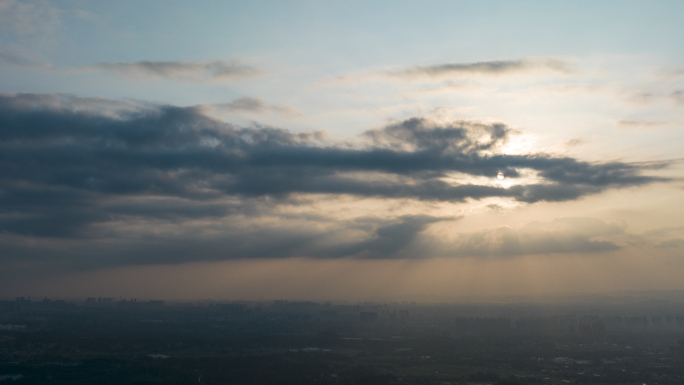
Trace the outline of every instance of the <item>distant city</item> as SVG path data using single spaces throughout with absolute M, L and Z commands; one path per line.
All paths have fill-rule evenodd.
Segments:
M 684 384 L 684 309 L 671 302 L 626 298 L 607 306 L 602 300 L 563 304 L 541 303 L 497 304 L 424 304 L 412 302 L 352 303 L 300 301 L 216 301 L 182 302 L 96 297 L 78 300 L 21 297 L 0 302 L 0 380 L 18 384 L 154 383 L 259 384 L 541 384 Z

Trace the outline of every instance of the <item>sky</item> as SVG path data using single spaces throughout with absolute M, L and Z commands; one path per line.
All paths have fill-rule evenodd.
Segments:
M 89 296 L 176 299 L 250 299 L 473 301 L 505 297 L 684 289 L 684 57 L 681 1 L 343 1 L 119 1 L 113 2 L 0 0 L 0 292 L 4 296 L 84 298 Z

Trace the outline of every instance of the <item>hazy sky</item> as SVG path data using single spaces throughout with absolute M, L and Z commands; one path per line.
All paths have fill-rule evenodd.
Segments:
M 120 296 L 146 298 L 293 299 L 476 299 L 490 296 L 684 289 L 684 34 L 682 1 L 344 1 L 34 1 L 0 0 L 0 293 L 5 296 Z

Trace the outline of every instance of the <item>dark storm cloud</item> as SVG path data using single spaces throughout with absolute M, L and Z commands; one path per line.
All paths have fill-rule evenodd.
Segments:
M 668 163 L 591 163 L 568 157 L 556 157 L 548 154 L 508 155 L 499 152 L 513 131 L 507 125 L 464 122 L 438 123 L 422 117 L 408 119 L 366 132 L 356 146 L 320 142 L 320 133 L 295 133 L 272 127 L 239 127 L 207 117 L 202 108 L 137 104 L 55 95 L 0 95 L 0 233 L 30 237 L 64 239 L 117 239 L 116 224 L 151 221 L 176 226 L 173 231 L 192 244 L 203 237 L 192 238 L 185 224 L 238 216 L 248 222 L 284 202 L 294 203 L 298 194 L 309 193 L 390 199 L 403 198 L 431 201 L 461 201 L 491 197 L 503 197 L 525 202 L 573 200 L 608 189 L 643 185 L 667 179 L 644 175 L 649 170 L 665 167 Z M 407 217 L 370 231 L 374 236 L 358 243 L 337 240 L 335 252 L 273 245 L 281 255 L 334 256 L 356 254 L 370 257 L 393 256 L 433 220 L 425 217 Z M 499 171 L 514 181 L 526 173 L 535 173 L 540 182 L 502 187 L 493 179 Z M 232 255 L 263 256 L 269 253 L 238 248 L 251 236 L 242 233 L 234 238 Z M 309 242 L 312 235 L 278 231 L 267 236 L 287 242 Z M 491 183 L 476 184 L 474 177 L 491 177 Z M 457 175 L 463 182 L 446 182 L 443 177 Z M 588 242 L 587 248 L 600 246 Z
M 34 187 L 13 186 L 9 183 L 0 190 L 0 233 L 5 232 L 30 236 L 47 237 L 79 237 L 92 224 L 107 220 L 108 214 L 98 208 L 92 193 L 76 190 L 55 188 L 49 189 L 42 189 Z M 0 179 L 4 182 L 7 178 Z
M 416 66 L 408 68 L 404 70 L 393 72 L 388 72 L 388 74 L 399 77 L 408 78 L 418 76 L 439 76 L 465 74 L 499 75 L 534 70 L 545 69 L 560 72 L 570 72 L 568 65 L 562 61 L 555 59 L 521 59 L 519 60 L 506 60 L 486 61 L 470 63 L 450 63 L 426 66 Z

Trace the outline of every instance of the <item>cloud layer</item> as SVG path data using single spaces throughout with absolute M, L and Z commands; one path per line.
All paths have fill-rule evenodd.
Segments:
M 363 223 L 326 216 L 292 225 L 274 209 L 283 204 L 294 206 L 309 204 L 300 198 L 313 194 L 333 201 L 338 196 L 387 200 L 402 199 L 439 202 L 458 202 L 495 196 L 527 203 L 575 200 L 601 191 L 668 181 L 663 178 L 647 175 L 649 170 L 666 167 L 668 162 L 640 164 L 618 162 L 596 163 L 545 154 L 506 155 L 500 151 L 514 130 L 502 123 L 482 123 L 462 121 L 440 122 L 419 116 L 367 131 L 352 144 L 324 142 L 321 132 L 296 133 L 273 127 L 240 127 L 206 116 L 202 108 L 141 104 L 46 94 L 8 94 L 0 96 L 0 230 L 8 259 L 31 255 L 60 255 L 65 259 L 91 255 L 98 249 L 99 263 L 147 263 L 180 262 L 188 258 L 207 259 L 289 256 L 382 258 L 413 257 L 411 250 L 430 244 L 423 232 L 434 222 L 454 219 L 427 216 L 371 217 Z M 615 249 L 614 243 L 592 240 L 593 235 L 572 235 L 555 243 L 545 238 L 533 239 L 525 232 L 517 234 L 520 253 L 597 252 Z M 506 254 L 492 249 L 485 252 L 474 240 L 454 254 L 490 255 Z M 505 187 L 494 178 L 501 171 L 513 185 Z M 265 215 L 277 220 L 267 225 L 258 221 Z M 66 249 L 54 248 L 57 241 L 70 243 Z M 500 239 L 510 239 L 512 233 L 501 230 Z M 29 248 L 30 240 L 44 240 Z
M 508 256 L 563 253 L 597 253 L 617 250 L 621 248 L 612 241 L 594 239 L 599 237 L 623 234 L 626 228 L 625 224 L 608 224 L 600 220 L 588 218 L 563 218 L 547 223 L 533 222 L 519 228 L 501 227 L 464 235 L 461 238 L 453 252 L 459 255 L 476 256 Z
M 497 75 L 508 74 L 534 70 L 550 70 L 555 72 L 570 73 L 570 68 L 566 63 L 557 59 L 521 59 L 517 60 L 506 60 L 486 61 L 470 63 L 449 63 L 424 66 L 414 66 L 400 71 L 388 72 L 389 75 L 396 76 L 400 78 L 410 78 L 418 76 L 426 76 L 433 77 L 466 74 Z
M 102 63 L 93 66 L 87 67 L 87 69 L 98 70 L 110 72 L 122 77 L 139 79 L 160 78 L 172 80 L 190 81 L 217 80 L 228 80 L 252 77 L 259 75 L 261 71 L 254 67 L 241 64 L 237 62 L 229 61 L 196 62 L 182 61 L 140 61 L 138 62 Z
M 60 23 L 59 12 L 54 6 L 47 2 L 33 2 L 27 3 L 14 0 L 2 0 L 0 3 L 0 31 L 11 33 L 23 38 L 43 38 L 54 33 Z
M 126 62 L 105 62 L 87 66 L 59 68 L 54 65 L 36 53 L 15 47 L 0 46 L 0 61 L 14 67 L 38 70 L 42 71 L 60 73 L 104 72 L 113 74 L 125 80 L 156 80 L 161 79 L 179 82 L 199 83 L 204 82 L 229 81 L 247 79 L 263 75 L 264 71 L 262 69 L 235 61 L 221 60 L 203 62 L 189 61 L 148 61 Z
M 258 98 L 244 97 L 228 103 L 218 103 L 205 105 L 201 105 L 210 108 L 221 114 L 229 113 L 244 112 L 254 114 L 274 113 L 283 115 L 285 116 L 294 117 L 302 115 L 294 109 L 287 107 L 267 104 L 264 100 Z

